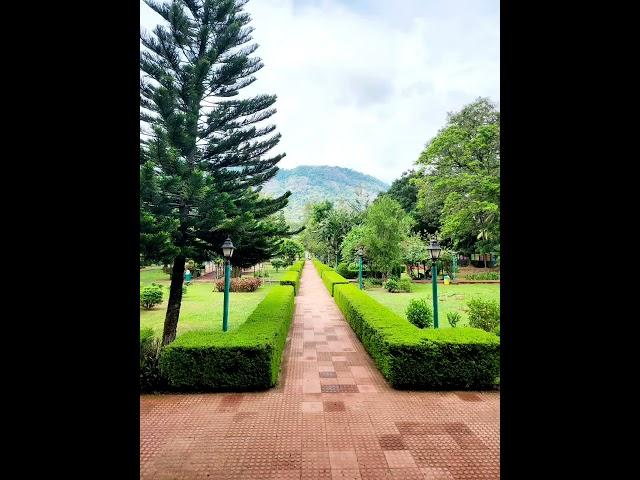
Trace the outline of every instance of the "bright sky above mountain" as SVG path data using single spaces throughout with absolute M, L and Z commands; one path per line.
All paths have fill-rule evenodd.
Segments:
M 500 101 L 499 0 L 250 0 L 244 9 L 253 15 L 254 41 L 261 46 L 255 53 L 264 60 L 265 67 L 256 74 L 258 81 L 245 89 L 244 94 L 273 93 L 278 95 L 276 106 L 278 113 L 271 118 L 282 135 L 282 140 L 274 153 L 283 151 L 288 154 L 279 164 L 283 169 L 302 165 L 332 165 L 352 168 L 390 182 L 411 167 L 426 143 L 446 123 L 446 112 L 455 111 L 481 95 Z M 141 27 L 150 30 L 162 19 L 141 2 Z

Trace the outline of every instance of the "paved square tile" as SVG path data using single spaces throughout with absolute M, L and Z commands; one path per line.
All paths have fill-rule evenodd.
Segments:
M 406 450 L 393 450 L 391 451 L 384 451 L 385 457 L 386 457 L 389 468 L 393 469 L 396 468 L 417 468 L 417 466 L 410 451 Z
M 323 410 L 323 403 L 320 401 L 305 401 L 307 402 L 302 402 L 302 411 L 306 413 L 315 413 L 322 412 Z
M 356 454 L 354 450 L 345 450 L 343 451 L 330 451 L 329 453 L 331 468 L 339 470 L 348 470 L 353 469 L 358 470 L 358 466 Z

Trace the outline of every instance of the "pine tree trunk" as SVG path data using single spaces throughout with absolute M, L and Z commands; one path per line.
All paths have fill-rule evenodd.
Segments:
M 171 277 L 170 291 L 166 315 L 164 324 L 162 345 L 164 346 L 172 342 L 176 337 L 177 328 L 180 310 L 181 306 L 183 277 L 185 264 L 185 256 L 179 255 L 174 260 Z

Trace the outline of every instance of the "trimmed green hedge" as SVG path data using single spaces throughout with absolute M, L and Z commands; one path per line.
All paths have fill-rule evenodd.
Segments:
M 385 377 L 395 389 L 474 389 L 491 387 L 499 375 L 500 347 L 499 337 L 479 329 L 467 327 L 434 329 L 419 329 L 387 308 L 353 285 L 336 285 L 334 295 L 336 303 L 352 328 Z
M 276 385 L 278 378 L 282 354 L 294 311 L 294 289 L 290 286 L 277 285 L 271 290 L 243 324 L 235 330 L 228 332 L 194 331 L 184 333 L 163 350 L 160 360 L 160 367 L 171 388 L 192 391 L 221 391 L 262 390 Z
M 304 266 L 304 260 L 298 260 L 300 261 L 296 261 L 289 269 L 290 271 L 294 271 L 301 272 Z
M 333 271 L 333 269 L 327 265 L 321 262 L 316 259 L 312 259 L 312 262 L 314 266 L 322 278 L 322 273 L 327 270 Z
M 349 280 L 346 279 L 334 271 L 325 270 L 322 274 L 321 278 L 324 284 L 331 295 L 334 296 L 334 291 L 335 285 L 342 284 L 348 284 Z
M 284 273 L 284 274 L 280 281 L 280 285 L 290 285 L 294 287 L 294 292 L 297 296 L 300 286 L 300 281 L 302 273 L 302 269 L 304 265 L 304 261 L 298 261 L 290 267 L 288 271 Z
M 333 269 L 325 264 L 322 263 L 315 259 L 312 260 L 312 261 L 329 293 L 333 296 L 334 294 L 334 285 L 339 284 L 347 284 L 350 282 L 348 280 L 339 274 Z

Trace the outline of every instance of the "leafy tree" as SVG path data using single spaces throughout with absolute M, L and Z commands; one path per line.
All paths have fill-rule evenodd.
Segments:
M 281 244 L 278 254 L 280 258 L 284 261 L 284 266 L 288 266 L 292 264 L 299 258 L 304 254 L 304 247 L 297 241 L 289 239 L 285 239 Z
M 290 191 L 275 199 L 260 198 L 258 188 L 276 173 L 278 163 L 284 154 L 265 158 L 265 154 L 279 143 L 280 135 L 274 133 L 276 126 L 260 123 L 274 114 L 275 95 L 265 95 L 234 99 L 241 89 L 256 81 L 253 74 L 263 67 L 260 58 L 251 55 L 258 46 L 251 43 L 250 16 L 242 10 L 246 0 L 175 0 L 168 4 L 147 0 L 147 4 L 163 18 L 165 23 L 156 27 L 151 34 L 141 33 L 143 50 L 140 56 L 141 84 L 141 118 L 143 129 L 140 163 L 141 175 L 141 254 L 172 264 L 172 278 L 162 340 L 163 346 L 175 339 L 182 298 L 182 277 L 186 257 L 201 261 L 217 254 L 226 235 L 234 234 L 234 261 L 243 258 L 248 262 L 271 253 L 278 246 L 268 241 L 284 232 L 267 219 L 285 206 Z M 251 249 L 260 253 L 251 257 L 246 251 Z M 253 242 L 261 234 L 263 240 Z
M 313 254 L 329 262 L 329 259 L 333 259 L 336 266 L 340 259 L 340 248 L 343 240 L 352 227 L 360 222 L 363 217 L 363 212 L 359 212 L 344 208 L 336 209 L 330 201 L 324 201 L 313 205 L 309 208 L 308 219 L 306 229 L 301 239 L 306 249 Z
M 271 264 L 275 269 L 277 273 L 281 267 L 282 268 L 286 266 L 285 263 L 285 261 L 281 259 L 276 258 L 271 260 Z
M 364 225 L 364 246 L 367 262 L 374 270 L 382 272 L 385 278 L 390 274 L 394 266 L 402 262 L 402 243 L 408 235 L 411 221 L 398 202 L 387 196 L 383 196 L 375 200 L 367 210 Z
M 413 234 L 404 239 L 402 243 L 402 256 L 403 262 L 407 265 L 407 269 L 410 275 L 413 275 L 413 267 L 420 264 L 424 265 L 430 256 L 426 242 L 417 234 Z
M 480 98 L 456 113 L 449 114 L 448 123 L 427 145 L 417 162 L 422 168 L 423 178 L 419 180 L 418 207 L 421 216 L 436 229 L 440 228 L 444 238 L 450 240 L 454 247 L 463 250 L 481 249 L 486 252 L 499 250 L 500 212 L 499 204 L 500 192 L 500 115 L 495 106 L 487 98 Z

